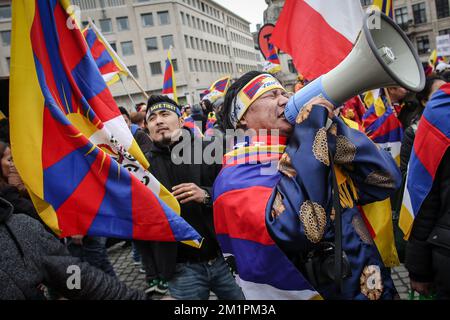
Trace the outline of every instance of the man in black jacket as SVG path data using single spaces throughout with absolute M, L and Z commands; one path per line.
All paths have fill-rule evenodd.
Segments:
M 15 208 L 7 201 L 0 197 L 0 300 L 46 299 L 41 285 L 52 288 L 67 298 L 72 299 L 137 299 L 141 300 L 146 298 L 144 293 L 130 289 L 116 279 L 70 255 L 63 244 L 51 234 L 46 231 L 38 221 L 23 214 L 12 214 Z
M 421 294 L 428 295 L 435 292 L 438 299 L 450 299 L 450 164 L 450 149 L 448 149 L 440 163 L 431 191 L 425 199 L 414 221 L 410 237 L 406 246 L 406 267 L 409 273 L 411 288 Z
M 220 164 L 206 165 L 203 160 L 198 161 L 198 155 L 202 156 L 206 143 L 195 139 L 186 129 L 182 135 L 183 120 L 181 116 L 181 108 L 170 98 L 163 96 L 152 96 L 149 100 L 147 107 L 146 121 L 153 144 L 151 151 L 147 155 L 150 165 L 150 171 L 167 189 L 171 190 L 181 205 L 181 215 L 204 239 L 200 249 L 181 243 L 140 242 L 139 247 L 147 274 L 148 281 L 153 277 L 159 277 L 169 281 L 168 286 L 171 296 L 178 299 L 208 299 L 211 291 L 215 292 L 219 299 L 243 299 L 243 294 L 232 276 L 220 250 L 214 230 L 211 196 L 212 185 L 220 169 Z

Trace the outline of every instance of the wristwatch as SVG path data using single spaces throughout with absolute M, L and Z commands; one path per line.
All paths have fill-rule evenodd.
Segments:
M 211 197 L 209 193 L 204 188 L 203 190 L 205 194 L 203 202 L 204 205 L 208 205 L 211 204 Z

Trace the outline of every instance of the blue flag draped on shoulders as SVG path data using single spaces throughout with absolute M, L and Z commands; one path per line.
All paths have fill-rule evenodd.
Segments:
M 414 219 L 418 214 L 423 202 L 431 190 L 436 173 L 442 159 L 450 145 L 450 84 L 445 84 L 437 91 L 433 95 L 427 104 L 417 130 L 411 155 L 408 167 L 407 176 L 401 212 L 399 219 L 399 225 L 407 238 L 409 237 Z
M 351 129 L 339 118 L 328 119 L 328 112 L 323 107 L 314 107 L 306 120 L 295 125 L 295 129 L 287 145 L 282 141 L 275 145 L 266 139 L 262 141 L 258 138 L 252 147 L 241 146 L 226 156 L 224 166 L 214 185 L 214 218 L 217 235 L 224 252 L 235 255 L 240 284 L 247 299 L 270 299 L 274 298 L 307 299 L 322 297 L 326 299 L 392 299 L 396 292 L 388 269 L 384 264 L 371 235 L 365 225 L 357 206 L 385 199 L 399 187 L 401 181 L 400 172 L 391 156 L 378 148 L 361 132 Z M 344 281 L 342 292 L 338 294 L 333 281 L 319 283 L 300 261 L 304 261 L 309 253 L 326 243 L 334 242 L 334 214 L 332 209 L 331 166 L 328 152 L 329 148 L 334 159 L 339 198 L 343 211 L 342 217 L 343 235 L 342 247 L 347 257 L 351 273 Z
M 78 26 L 66 10 L 70 1 L 42 0 L 17 0 L 13 2 L 10 107 L 12 152 L 16 166 L 43 221 L 60 237 L 79 235 L 103 236 L 130 239 L 167 241 L 200 240 L 198 233 L 178 215 L 179 205 L 175 198 L 146 170 L 149 165 L 130 132 L 97 66 Z
M 234 255 L 238 271 L 237 282 L 241 287 L 246 298 L 251 300 L 264 299 L 298 299 L 296 300 L 321 299 L 318 294 L 272 240 L 267 232 L 265 224 L 265 207 L 274 187 L 280 178 L 280 174 L 276 171 L 276 163 L 286 147 L 277 141 L 271 144 L 271 137 L 260 137 L 254 139 L 249 146 L 244 146 L 229 153 L 224 157 L 224 166 L 214 185 L 214 220 L 215 228 L 223 253 Z

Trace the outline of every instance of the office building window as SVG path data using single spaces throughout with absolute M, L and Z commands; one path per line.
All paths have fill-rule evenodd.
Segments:
M 185 47 L 189 49 L 190 47 L 189 41 L 189 37 L 186 35 L 184 35 L 185 43 Z
M 426 7 L 425 2 L 420 3 L 412 5 L 413 10 L 414 20 L 415 24 L 419 24 L 424 23 L 427 21 L 426 16 Z
M 99 20 L 100 26 L 100 28 L 103 33 L 111 33 L 112 31 L 112 24 L 111 19 L 101 19 Z
M 186 23 L 185 15 L 184 12 L 180 12 L 181 20 L 182 20 L 182 24 L 185 25 Z
M 169 13 L 168 11 L 162 11 L 157 13 L 160 26 L 161 25 L 166 25 L 170 24 L 170 20 Z
M 178 72 L 178 66 L 177 59 L 172 59 L 172 64 L 174 72 Z
M 119 17 L 115 20 L 117 20 L 118 31 L 122 31 L 129 30 L 129 24 L 128 17 Z
M 373 0 L 361 0 L 361 5 L 363 6 L 367 6 L 371 5 Z
M 0 20 L 9 19 L 11 18 L 11 5 L 1 5 L 0 8 Z
M 417 46 L 418 52 L 420 54 L 425 54 L 429 52 L 430 48 L 429 40 L 428 36 L 420 36 L 416 38 L 417 42 Z
M 122 54 L 123 56 L 127 56 L 135 54 L 134 53 L 134 49 L 132 41 L 127 41 L 125 42 L 121 42 Z
M 150 65 L 151 74 L 153 75 L 157 75 L 162 74 L 161 62 L 157 61 L 159 62 L 151 62 Z
M 116 52 L 117 52 L 117 47 L 115 42 L 111 42 L 113 43 L 110 43 L 111 48 Z
M 192 73 L 194 70 L 193 63 L 191 58 L 188 58 L 189 68 L 189 69 Z
M 132 75 L 136 78 L 138 78 L 138 74 L 137 67 L 136 65 L 130 65 L 132 66 L 128 66 L 128 68 Z
M 450 0 L 435 0 L 436 10 L 438 19 L 444 18 L 450 16 L 449 1 Z
M 141 14 L 141 16 L 142 26 L 145 27 L 154 26 L 153 14 L 151 13 L 144 13 L 146 14 Z
M 174 44 L 173 35 L 166 35 L 161 37 L 162 39 L 163 49 L 170 49 L 171 46 L 174 47 Z
M 198 63 L 197 59 L 194 59 L 194 69 L 197 73 L 198 70 L 199 72 Z
M 187 23 L 189 27 L 191 27 L 191 23 L 190 16 L 189 14 L 186 14 Z
M 155 37 L 150 37 L 145 39 L 147 51 L 157 50 L 158 48 L 157 42 L 157 38 Z
M 1 31 L 1 35 L 2 45 L 5 46 L 10 46 L 11 40 L 11 31 L 9 30 L 5 31 Z
M 408 14 L 407 7 L 403 7 L 401 8 L 395 9 L 395 20 L 398 25 L 406 25 L 408 22 Z
M 445 35 L 450 34 L 450 29 L 442 29 L 444 30 L 439 30 L 439 35 Z

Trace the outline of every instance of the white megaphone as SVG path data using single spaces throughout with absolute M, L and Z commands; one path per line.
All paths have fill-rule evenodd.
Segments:
M 352 97 L 369 90 L 385 87 L 398 85 L 412 91 L 419 92 L 425 87 L 425 76 L 423 68 L 415 49 L 400 27 L 384 14 L 378 11 L 370 11 L 364 15 L 363 26 L 352 51 L 337 67 L 313 81 L 297 92 L 289 101 L 285 110 L 285 116 L 288 121 L 293 124 L 301 108 L 312 98 L 321 95 L 337 107 Z M 373 28 L 369 23 L 380 17 L 378 28 Z

